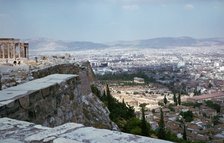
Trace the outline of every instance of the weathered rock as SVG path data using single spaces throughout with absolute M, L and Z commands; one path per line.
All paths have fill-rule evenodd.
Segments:
M 55 128 L 44 127 L 40 125 L 36 125 L 32 123 L 6 118 L 0 118 L 0 142 L 4 142 L 4 143 L 8 142 L 13 143 L 20 143 L 24 142 L 29 143 L 65 143 L 169 143 L 171 142 L 167 141 L 156 139 L 140 136 L 114 131 L 103 129 L 98 129 L 91 127 L 86 127 L 81 124 L 71 123 L 67 123 L 60 126 L 54 127 Z
M 94 95 L 91 92 L 90 83 L 86 74 L 84 74 L 88 72 L 86 70 L 79 74 L 81 75 L 81 82 L 79 80 L 78 75 L 64 74 L 58 74 L 50 75 L 46 77 L 39 79 L 34 80 L 17 86 L 8 88 L 0 91 L 0 117 L 8 117 L 21 120 L 24 120 L 52 127 L 60 125 L 64 123 L 71 122 L 81 123 L 88 126 L 92 126 L 100 128 L 117 129 L 114 125 L 109 118 L 109 113 L 108 109 L 104 107 L 102 102 Z M 85 82 L 84 84 L 81 83 Z
M 2 76 L 1 78 L 1 72 L 0 74 L 0 90 L 2 90 L 2 84 L 1 80 Z

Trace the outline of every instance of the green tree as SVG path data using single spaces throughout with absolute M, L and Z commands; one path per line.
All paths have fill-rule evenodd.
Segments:
M 97 86 L 93 84 L 92 83 L 91 88 L 92 93 L 93 93 L 100 98 L 101 97 L 101 93 L 100 90 L 96 87 Z
M 221 109 L 221 106 L 219 104 L 215 103 L 214 103 L 210 100 L 206 101 L 205 100 L 206 105 L 211 108 L 216 110 L 217 113 L 219 113 Z
M 107 102 L 108 108 L 109 110 L 113 109 L 113 99 L 110 92 L 108 84 L 106 86 L 106 92 Z
M 164 100 L 163 98 L 164 101 L 165 106 L 166 105 L 168 101 L 166 97 L 166 95 L 164 95 Z
M 147 125 L 147 123 L 145 117 L 145 108 L 146 104 L 142 104 L 140 105 L 142 114 L 141 123 L 141 135 L 145 136 L 149 136 L 149 129 Z
M 105 103 L 107 98 L 105 90 L 104 89 L 103 94 L 100 98 L 100 100 L 104 102 Z
M 179 92 L 178 97 L 178 104 L 181 105 L 181 94 Z
M 190 122 L 193 121 L 193 112 L 189 110 L 189 111 L 184 112 L 182 111 L 181 110 L 180 115 L 184 118 L 186 122 Z
M 134 118 L 130 118 L 127 122 L 125 126 L 125 131 L 133 134 L 141 135 L 142 134 L 141 131 L 142 133 L 141 128 L 141 120 L 137 118 L 133 117 Z
M 158 138 L 163 139 L 167 138 L 166 137 L 165 126 L 163 112 L 161 107 L 160 110 L 160 118 L 159 123 L 158 134 Z
M 219 116 L 217 115 L 218 116 L 213 116 L 212 119 L 213 124 L 216 125 L 220 123 Z
M 176 106 L 177 106 L 178 102 L 177 104 L 177 98 L 175 93 L 174 92 L 173 99 L 173 100 Z
M 134 108 L 132 106 L 128 105 L 125 104 L 124 99 L 123 102 L 120 102 L 112 96 L 110 92 L 109 87 L 110 86 L 106 85 L 106 88 L 103 94 L 100 98 L 101 101 L 106 105 L 110 112 L 110 114 L 109 115 L 111 120 L 117 124 L 121 131 L 130 133 L 131 132 L 136 132 L 136 133 L 141 129 L 141 125 L 136 126 L 127 128 L 129 120 L 133 118 L 136 118 L 135 111 L 134 113 Z M 139 120 L 138 118 L 139 122 L 141 122 L 140 119 Z
M 184 123 L 183 136 L 183 140 L 187 140 L 186 127 Z
M 122 102 L 122 104 L 125 108 L 126 106 L 126 104 L 123 97 Z

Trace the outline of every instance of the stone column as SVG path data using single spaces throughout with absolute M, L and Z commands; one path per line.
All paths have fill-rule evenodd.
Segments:
M 28 49 L 26 45 L 24 48 L 25 52 L 25 58 L 29 57 L 27 56 L 28 54 Z
M 24 58 L 24 44 L 22 43 L 20 43 L 20 49 L 21 57 Z
M 29 59 L 29 49 L 30 48 L 26 47 L 26 58 Z
M 3 57 L 4 60 L 5 58 L 5 47 L 3 45 L 2 43 L 2 45 Z
M 18 43 L 19 53 L 19 60 L 21 57 L 21 50 L 20 43 Z
M 25 44 L 24 46 L 24 58 L 26 58 L 27 54 L 27 50 Z
M 3 56 L 1 56 L 2 52 L 2 48 L 0 43 L 0 58 L 3 58 Z
M 16 59 L 16 47 L 14 42 L 10 45 L 12 45 L 13 53 L 13 57 L 15 61 Z
M 8 57 L 9 60 L 10 58 L 10 50 L 9 43 L 5 44 L 7 45 L 8 54 L 7 58 Z
M 26 56 L 25 56 L 28 60 L 29 58 L 29 44 L 28 43 L 24 43 L 24 44 L 26 48 L 25 51 L 26 49 Z

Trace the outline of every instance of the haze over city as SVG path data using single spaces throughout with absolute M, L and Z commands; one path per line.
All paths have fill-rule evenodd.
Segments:
M 23 39 L 30 39 L 42 37 L 58 40 L 75 41 L 109 42 L 120 40 L 135 40 L 162 37 L 171 37 L 188 36 L 196 38 L 224 37 L 224 32 L 223 28 L 224 22 L 224 1 L 220 0 L 67 0 L 63 1 L 59 0 L 40 0 L 36 1 L 32 0 L 15 0 L 11 1 L 7 0 L 0 0 L 0 37 L 13 37 Z

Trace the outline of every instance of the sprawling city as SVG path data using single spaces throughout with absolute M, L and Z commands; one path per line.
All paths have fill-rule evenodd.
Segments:
M 64 2 L 60 1 L 42 1 L 31 2 L 24 0 L 12 2 L 0 0 L 0 113 L 0 143 L 62 143 L 66 142 L 73 143 L 167 143 L 175 142 L 182 143 L 224 143 L 224 35 L 223 26 L 224 2 L 217 0 L 211 1 L 189 0 L 178 1 L 174 0 L 116 0 L 76 1 L 68 0 Z

